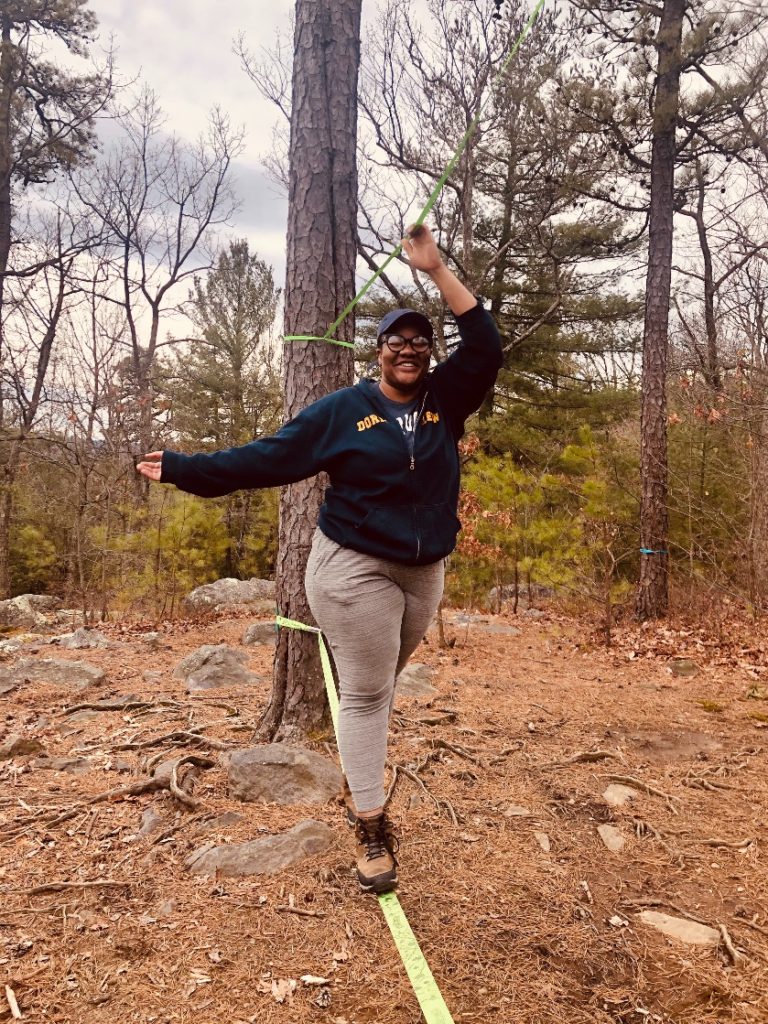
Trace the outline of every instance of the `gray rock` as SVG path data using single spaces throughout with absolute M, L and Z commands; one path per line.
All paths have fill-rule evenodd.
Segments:
M 603 798 L 610 806 L 619 807 L 623 806 L 638 795 L 637 791 L 630 787 L 618 784 L 610 784 L 603 793 Z
M 425 664 L 413 663 L 406 666 L 397 678 L 396 685 L 396 695 L 401 696 L 435 696 L 439 691 L 431 683 L 435 671 Z
M 529 587 L 527 583 L 517 587 L 513 584 L 505 585 L 498 587 L 494 586 L 488 593 L 487 602 L 490 607 L 498 607 L 502 602 L 513 601 L 517 590 L 518 601 L 526 603 L 531 599 L 540 600 L 551 598 L 555 596 L 555 590 L 550 587 L 533 583 Z
M 597 829 L 599 836 L 606 848 L 612 852 L 617 853 L 622 851 L 626 843 L 625 837 L 617 827 L 609 824 L 600 824 Z
M 684 678 L 692 677 L 696 675 L 700 672 L 700 668 L 697 663 L 690 659 L 684 658 L 677 658 L 671 660 L 668 664 L 669 670 L 673 676 Z
M 255 622 L 248 627 L 242 637 L 242 645 L 248 645 L 266 643 L 275 643 L 277 638 L 277 633 L 274 622 Z
M 504 816 L 509 818 L 514 817 L 529 817 L 532 813 L 530 809 L 522 805 L 510 804 L 504 812 Z
M 493 634 L 513 636 L 519 636 L 522 631 L 518 628 L 503 624 L 492 623 L 484 627 L 485 631 Z
M 185 679 L 187 690 L 191 692 L 242 685 L 255 685 L 262 682 L 262 678 L 245 667 L 248 657 L 247 653 L 225 644 L 219 645 L 204 645 L 183 659 L 174 670 L 173 677 Z
M 64 720 L 58 723 L 55 727 L 62 737 L 67 737 L 82 732 L 87 723 L 95 720 L 100 717 L 100 712 L 93 710 L 82 710 L 68 715 Z
M 530 608 L 523 611 L 523 615 L 531 619 L 538 620 L 546 618 L 546 612 L 539 609 Z
M 551 841 L 549 836 L 547 833 L 540 831 L 536 831 L 533 833 L 537 843 L 543 852 L 547 853 L 551 852 Z
M 88 771 L 90 766 L 90 760 L 86 758 L 80 757 L 69 758 L 65 757 L 39 757 L 30 762 L 31 767 L 44 770 L 57 771 L 62 771 L 76 774 Z
M 0 693 L 0 697 L 7 696 L 16 690 L 20 684 L 19 682 L 9 677 L 6 677 L 2 670 L 0 668 Z
M 10 734 L 0 745 L 0 762 L 18 756 L 23 756 L 42 752 L 44 748 L 40 741 L 31 737 L 25 737 L 18 734 Z
M 192 874 L 234 877 L 268 874 L 275 874 L 306 858 L 323 852 L 330 847 L 334 837 L 333 831 L 328 825 L 310 819 L 300 823 L 285 833 L 241 844 L 229 844 L 211 847 L 207 845 L 194 852 L 186 861 L 186 867 Z
M 227 764 L 231 794 L 240 800 L 252 802 L 261 801 L 290 805 L 299 804 L 326 803 L 339 792 L 343 779 L 338 767 L 326 757 L 304 748 L 288 744 L 276 743 L 236 751 L 229 756 Z
M 21 629 L 33 629 L 48 625 L 50 618 L 48 613 L 52 613 L 59 607 L 60 603 L 56 598 L 45 595 L 24 594 L 8 600 L 0 601 L 0 626 L 8 628 Z
M 719 944 L 721 939 L 719 931 L 712 928 L 684 918 L 679 918 L 658 911 L 644 910 L 638 916 L 640 921 L 670 937 L 688 944 L 715 946 Z
M 164 819 L 157 810 L 153 806 L 149 806 L 143 812 L 141 821 L 141 825 L 137 833 L 138 837 L 145 837 L 157 831 L 162 827 Z
M 261 610 L 267 605 L 267 610 L 274 609 L 275 593 L 275 582 L 254 578 L 247 580 L 240 580 L 232 578 L 224 578 L 197 588 L 184 598 L 182 604 L 185 611 L 192 613 L 215 611 L 232 606 L 245 606 Z
M 224 829 L 237 824 L 244 820 L 244 816 L 233 811 L 228 811 L 221 815 L 202 823 L 199 828 L 199 832 L 204 832 L 213 831 L 219 829 Z
M 107 648 L 115 646 L 109 638 L 97 630 L 81 627 L 72 633 L 62 635 L 51 640 L 51 644 L 55 644 L 64 649 L 78 649 Z
M 38 659 L 26 658 L 16 663 L 13 667 L 0 669 L 0 687 L 12 683 L 19 685 L 25 682 L 38 682 L 65 687 L 76 692 L 105 681 L 105 674 L 103 670 L 86 662 L 49 658 Z

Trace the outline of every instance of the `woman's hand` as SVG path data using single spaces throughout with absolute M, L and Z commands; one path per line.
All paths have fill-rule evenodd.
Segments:
M 142 475 L 152 481 L 161 482 L 162 464 L 163 451 L 157 451 L 144 455 L 144 461 L 139 462 L 136 466 L 136 470 Z
M 423 225 L 412 225 L 408 230 L 408 235 L 402 241 L 402 246 L 410 264 L 413 268 L 429 273 L 433 273 L 444 266 L 440 253 L 429 228 Z

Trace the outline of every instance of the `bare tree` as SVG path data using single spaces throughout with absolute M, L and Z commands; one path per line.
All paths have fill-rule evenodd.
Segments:
M 112 62 L 109 54 L 104 65 L 85 74 L 72 74 L 47 58 L 45 44 L 51 42 L 60 43 L 76 58 L 86 58 L 97 26 L 95 15 L 86 9 L 86 0 L 6 0 L 0 8 L 0 361 L 4 356 L 4 335 L 7 317 L 7 279 L 14 277 L 28 278 L 38 272 L 48 259 L 68 259 L 71 252 L 55 252 L 26 262 L 20 255 L 32 255 L 22 246 L 17 261 L 13 257 L 14 240 L 20 233 L 13 228 L 19 217 L 23 189 L 48 184 L 58 175 L 91 158 L 95 142 L 93 122 L 110 98 L 112 87 Z M 3 394 L 0 390 L 0 427 L 4 416 Z
M 50 226 L 52 237 L 49 247 L 36 246 L 37 253 L 42 255 L 40 272 L 24 280 L 13 317 L 15 346 L 6 345 L 2 376 L 13 416 L 9 416 L 3 446 L 3 486 L 0 501 L 0 595 L 10 597 L 10 565 L 9 560 L 10 538 L 15 506 L 15 487 L 23 449 L 34 428 L 42 403 L 54 346 L 65 309 L 77 289 L 69 277 L 74 257 L 64 258 L 64 253 L 72 247 L 72 226 L 61 212 Z
M 154 442 L 153 409 L 154 390 L 153 375 L 158 348 L 167 343 L 160 338 L 163 318 L 173 307 L 173 293 L 177 286 L 210 266 L 215 256 L 210 237 L 212 229 L 228 221 L 236 205 L 229 182 L 230 165 L 242 148 L 242 133 L 233 129 L 225 115 L 217 109 L 212 112 L 206 132 L 192 145 L 166 132 L 162 113 L 154 95 L 146 89 L 131 108 L 122 110 L 118 118 L 124 136 L 92 173 L 76 180 L 77 194 L 103 232 L 114 270 L 112 298 L 123 306 L 127 329 L 127 344 L 135 391 L 136 416 L 135 435 L 141 449 L 148 452 Z

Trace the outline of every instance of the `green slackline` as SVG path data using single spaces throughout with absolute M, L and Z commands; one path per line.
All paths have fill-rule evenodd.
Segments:
M 537 18 L 546 0 L 538 0 L 537 3 L 491 84 L 488 95 L 475 114 L 443 172 L 434 187 L 413 226 L 418 227 L 422 225 L 433 208 L 450 175 L 454 170 L 475 130 L 484 111 L 494 95 L 497 85 L 505 74 L 510 64 Z M 403 248 L 402 241 L 374 273 L 328 328 L 324 336 L 295 335 L 284 336 L 283 341 L 322 341 L 349 348 L 354 348 L 354 343 L 343 341 L 332 337 L 341 324 L 360 301 L 393 260 L 399 256 Z
M 455 1024 L 399 901 L 394 891 L 378 895 L 378 900 L 427 1024 Z M 334 681 L 330 659 L 322 633 L 319 629 L 278 615 L 276 619 L 277 625 L 315 634 L 318 638 L 321 664 L 334 728 L 338 739 L 338 715 L 339 703 Z

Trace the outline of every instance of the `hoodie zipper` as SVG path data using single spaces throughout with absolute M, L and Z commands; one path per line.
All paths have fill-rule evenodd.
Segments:
M 415 452 L 416 432 L 425 408 L 427 397 L 427 393 L 426 391 L 415 422 L 412 442 L 412 446 L 410 454 L 410 469 L 411 471 L 415 470 Z
M 415 453 L 416 431 L 423 415 L 426 403 L 428 392 L 425 391 L 424 397 L 415 422 L 414 427 L 410 460 L 410 471 L 415 470 Z M 414 503 L 414 527 L 416 536 L 417 546 L 416 558 L 417 562 L 420 556 L 420 550 L 421 546 L 420 539 L 420 534 L 418 528 L 418 516 L 417 507 Z

